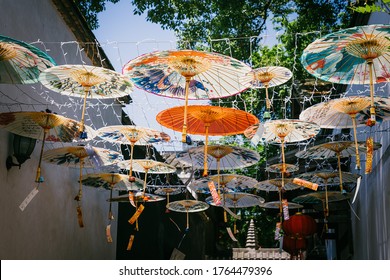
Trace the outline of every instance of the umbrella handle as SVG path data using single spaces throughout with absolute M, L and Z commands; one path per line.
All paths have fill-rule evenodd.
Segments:
M 192 77 L 186 77 L 185 90 L 185 98 L 184 115 L 182 131 L 182 143 L 186 143 L 187 129 L 187 116 L 188 98 L 189 86 L 191 78 Z
M 266 107 L 269 112 L 271 107 L 271 102 L 269 98 L 268 89 L 268 85 L 265 86 L 266 92 Z
M 48 131 L 49 130 L 45 128 L 44 130 L 42 142 L 42 146 L 41 147 L 39 160 L 37 169 L 36 174 L 35 182 L 38 183 L 42 183 L 44 180 L 42 176 L 41 178 L 41 166 L 43 153 L 46 137 Z
M 340 191 L 343 192 L 342 174 L 341 167 L 341 159 L 340 152 L 337 153 L 338 161 L 339 176 L 340 180 Z
M 84 125 L 85 119 L 86 103 L 87 97 L 89 93 L 90 89 L 90 87 L 84 87 L 84 98 L 82 111 L 81 122 L 81 126 L 79 131 L 82 132 L 83 132 L 85 128 Z
M 207 161 L 208 155 L 208 133 L 210 124 L 205 124 L 205 137 L 204 154 L 204 166 L 203 177 L 207 177 L 208 175 L 208 165 Z
M 131 146 L 130 159 L 130 165 L 129 169 L 130 167 L 129 174 L 129 180 L 131 180 L 133 168 L 133 157 L 134 147 L 134 143 L 131 142 Z
M 374 98 L 374 92 L 373 73 L 373 63 L 372 59 L 366 61 L 369 67 L 369 74 L 370 84 L 369 82 L 370 88 L 370 99 L 371 103 L 370 108 L 370 115 L 372 124 L 375 124 L 376 122 L 376 116 Z
M 361 166 L 360 161 L 360 157 L 358 147 L 357 135 L 357 131 L 356 126 L 357 128 L 356 120 L 355 116 L 351 116 L 352 118 L 353 127 L 354 135 L 355 148 L 356 160 L 356 169 L 360 170 Z

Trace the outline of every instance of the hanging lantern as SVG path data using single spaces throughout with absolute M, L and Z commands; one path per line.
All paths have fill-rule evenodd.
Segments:
M 306 239 L 304 238 L 297 238 L 293 236 L 291 236 L 285 235 L 283 238 L 283 250 L 284 250 L 289 253 L 292 257 L 295 256 L 296 256 L 306 249 Z
M 312 235 L 316 232 L 317 228 L 315 220 L 310 216 L 303 214 L 299 212 L 292 216 L 291 215 L 289 220 L 285 220 L 283 223 L 283 229 L 286 235 L 292 237 L 301 238 Z

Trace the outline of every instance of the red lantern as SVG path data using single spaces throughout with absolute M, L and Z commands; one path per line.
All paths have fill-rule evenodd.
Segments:
M 303 238 L 307 236 L 313 235 L 316 232 L 317 228 L 315 220 L 310 216 L 303 214 L 299 212 L 292 216 L 291 215 L 289 220 L 285 220 L 283 223 L 283 229 L 286 235 L 289 236 L 297 238 Z
M 297 238 L 285 235 L 283 238 L 283 250 L 284 250 L 290 254 L 292 256 L 296 256 L 306 249 L 306 242 L 305 238 Z

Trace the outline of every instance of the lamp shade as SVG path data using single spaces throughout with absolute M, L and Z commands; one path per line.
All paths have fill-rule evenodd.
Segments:
M 29 159 L 35 147 L 36 141 L 36 139 L 31 138 L 18 135 L 14 134 L 13 144 L 14 154 L 15 157 L 20 165 L 24 163 L 27 159 Z

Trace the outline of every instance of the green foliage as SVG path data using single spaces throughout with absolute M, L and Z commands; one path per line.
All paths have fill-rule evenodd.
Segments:
M 377 4 L 378 1 L 373 1 L 365 0 L 363 4 L 362 1 L 357 1 L 353 4 L 351 4 L 351 10 L 358 13 L 367 13 L 380 12 L 384 12 L 389 13 L 389 9 L 387 5 L 388 4 L 390 3 L 390 0 L 384 0 L 380 1 L 379 0 L 379 4 Z
M 105 10 L 106 8 L 105 6 L 106 2 L 116 3 L 120 1 L 118 0 L 73 0 L 73 1 L 78 7 L 80 11 L 83 15 L 88 24 L 91 29 L 97 29 L 99 26 L 97 15 L 99 13 Z

